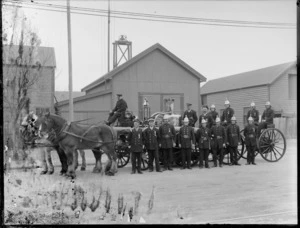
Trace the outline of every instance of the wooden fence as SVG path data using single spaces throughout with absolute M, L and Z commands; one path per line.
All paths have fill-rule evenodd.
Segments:
M 274 118 L 274 123 L 276 128 L 280 130 L 284 135 L 286 139 L 293 139 L 297 138 L 297 118 L 295 117 L 290 118 L 288 117 L 282 117 L 280 118 Z

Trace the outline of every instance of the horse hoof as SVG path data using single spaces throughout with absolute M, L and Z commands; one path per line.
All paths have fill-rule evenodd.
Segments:
M 53 171 L 49 171 L 48 174 L 51 175 L 54 173 L 54 169 Z
M 85 171 L 87 169 L 85 167 L 81 167 L 81 171 Z
M 110 172 L 106 172 L 106 175 L 110 176 L 114 176 L 114 173 Z
M 92 172 L 95 173 L 100 173 L 102 171 L 100 169 L 94 168 Z

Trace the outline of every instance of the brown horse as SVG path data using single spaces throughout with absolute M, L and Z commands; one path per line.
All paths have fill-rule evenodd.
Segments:
M 115 147 L 115 135 L 113 130 L 108 126 L 104 124 L 95 125 L 87 127 L 81 126 L 75 123 L 69 123 L 61 117 L 53 114 L 47 113 L 43 117 L 39 118 L 39 132 L 43 137 L 47 137 L 54 134 L 55 139 L 58 143 L 59 147 L 63 149 L 67 157 L 68 166 L 67 175 L 73 178 L 77 177 L 75 176 L 76 159 L 76 150 L 90 149 L 93 151 L 96 161 L 96 163 L 93 172 L 101 172 L 102 168 L 101 161 L 102 151 L 107 155 L 110 162 L 110 170 L 106 173 L 109 175 L 114 175 L 117 171 L 117 165 L 116 161 L 117 157 L 114 149 Z
M 49 159 L 52 160 L 51 157 L 51 153 L 50 153 L 53 149 L 56 150 L 60 160 L 62 167 L 60 174 L 63 175 L 67 172 L 67 158 L 64 152 L 59 146 L 57 140 L 54 138 L 49 137 L 46 144 L 45 144 L 44 140 L 46 139 L 40 139 L 40 137 L 38 137 L 38 130 L 40 123 L 39 117 L 32 112 L 29 113 L 29 114 L 25 116 L 22 122 L 21 126 L 20 131 L 22 138 L 24 141 L 25 145 L 30 146 L 35 146 L 41 144 L 41 153 L 46 152 L 46 154 L 48 154 Z M 81 170 L 83 171 L 86 169 L 86 165 L 85 152 L 84 150 L 79 150 L 81 158 L 82 158 Z M 77 169 L 78 165 L 78 151 L 77 149 L 76 158 L 76 165 L 75 169 Z M 53 145 L 51 146 L 53 147 L 49 147 L 49 144 Z M 44 143 L 41 143 L 41 140 L 43 141 Z

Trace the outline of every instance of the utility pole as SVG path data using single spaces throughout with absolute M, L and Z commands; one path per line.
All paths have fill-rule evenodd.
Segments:
M 108 72 L 110 72 L 110 0 L 108 0 Z
M 68 37 L 68 54 L 69 72 L 69 120 L 70 122 L 74 120 L 73 111 L 73 97 L 72 75 L 72 52 L 71 33 L 71 27 L 70 8 L 70 0 L 67 0 L 67 19 Z

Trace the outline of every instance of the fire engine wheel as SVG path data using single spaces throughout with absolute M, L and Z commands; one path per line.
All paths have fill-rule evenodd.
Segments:
M 180 148 L 173 148 L 173 153 L 175 164 L 179 166 L 182 166 L 182 159 L 181 152 Z M 200 153 L 199 153 L 198 149 L 194 150 L 192 148 L 191 155 L 191 166 L 193 166 L 197 165 Z
M 129 161 L 130 157 L 130 152 L 128 148 L 124 149 L 117 147 L 116 146 L 115 151 L 117 155 L 117 162 L 118 168 L 121 168 L 127 165 Z
M 276 162 L 281 159 L 284 155 L 286 150 L 286 140 L 282 132 L 279 130 L 275 128 L 268 128 L 263 131 L 259 138 L 258 144 L 258 148 L 259 152 L 263 158 L 265 160 L 269 162 Z

